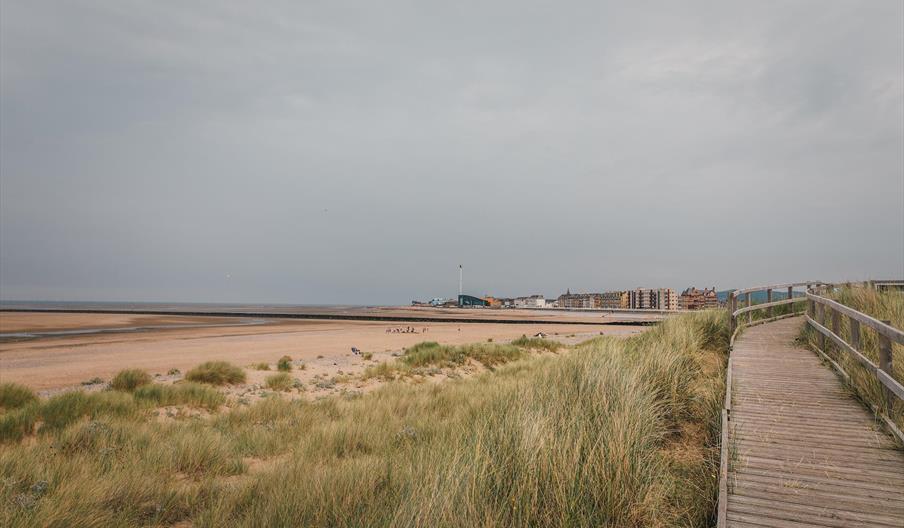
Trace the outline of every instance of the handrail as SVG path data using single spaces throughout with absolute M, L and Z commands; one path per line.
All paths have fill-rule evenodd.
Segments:
M 809 292 L 807 292 L 805 297 L 809 300 L 829 307 L 871 328 L 880 334 L 899 344 L 904 344 L 904 332 L 890 325 L 835 301 Z
M 904 344 L 904 332 L 884 322 L 830 299 L 809 292 L 805 295 L 808 301 L 807 324 L 818 332 L 818 352 L 828 358 L 826 340 L 831 340 L 839 351 L 845 352 L 863 366 L 868 373 L 878 382 L 883 390 L 886 409 L 892 409 L 896 399 L 904 401 L 904 385 L 893 378 L 893 343 Z M 860 347 L 862 326 L 870 328 L 879 336 L 878 364 L 874 363 L 861 352 Z M 904 435 L 890 418 L 883 413 L 881 406 L 875 406 L 874 411 L 888 425 L 890 430 L 904 443 Z M 849 318 L 850 332 L 850 343 L 841 336 L 841 316 Z M 827 319 L 831 319 L 831 329 L 827 324 Z
M 740 328 L 738 316 L 747 313 L 748 314 L 747 326 L 755 324 L 752 317 L 752 312 L 759 310 L 768 310 L 768 317 L 764 320 L 757 321 L 757 324 L 775 320 L 793 315 L 799 315 L 804 312 L 796 312 L 785 316 L 771 317 L 773 307 L 805 301 L 806 297 L 802 296 L 794 297 L 794 288 L 806 287 L 810 291 L 813 287 L 828 286 L 825 282 L 817 280 L 799 282 L 776 284 L 740 289 L 730 292 L 726 302 L 730 317 L 730 344 L 732 344 L 735 337 Z M 765 291 L 767 295 L 767 302 L 754 305 L 751 293 Z M 787 290 L 787 299 L 772 301 L 772 291 Z M 738 308 L 738 300 L 741 296 L 745 297 L 748 306 Z
M 732 292 L 735 296 L 758 291 L 765 291 L 770 289 L 775 290 L 784 289 L 786 288 L 805 287 L 809 288 L 810 286 L 829 285 L 821 281 L 807 281 L 805 282 L 788 283 L 782 284 L 777 284 L 755 287 L 736 290 Z
M 792 303 L 807 301 L 806 297 L 791 297 L 791 298 L 748 306 L 744 308 L 740 308 L 731 314 L 736 317 L 741 314 L 762 309 L 788 304 L 794 304 Z
M 814 320 L 808 314 L 807 322 L 816 330 L 830 339 L 841 349 L 847 352 L 855 359 L 871 374 L 875 377 L 895 395 L 900 399 L 904 400 L 904 387 L 883 370 L 881 366 L 877 365 L 855 348 L 849 344 L 840 336 Z

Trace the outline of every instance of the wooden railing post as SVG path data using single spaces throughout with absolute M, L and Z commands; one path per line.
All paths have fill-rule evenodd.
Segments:
M 821 326 L 825 327 L 825 307 L 822 303 L 817 303 L 817 321 Z M 821 332 L 819 332 L 818 341 L 819 345 L 819 349 L 825 353 L 825 343 L 826 339 L 824 334 Z
M 787 298 L 792 300 L 793 296 L 793 286 L 789 286 L 787 290 Z M 794 313 L 794 309 L 793 305 L 790 304 L 788 305 L 789 309 L 789 313 Z
M 841 313 L 836 310 L 831 310 L 832 324 L 832 332 L 836 335 L 840 337 L 840 333 Z M 841 350 L 840 347 L 835 346 L 839 350 Z
M 889 337 L 879 333 L 879 369 L 883 371 L 890 376 L 892 376 L 892 345 Z M 882 386 L 884 391 L 887 411 L 889 414 L 893 406 L 895 396 L 891 389 L 883 384 Z M 890 324 L 890 320 L 881 321 L 886 324 Z
M 770 289 L 767 289 L 767 303 L 771 303 L 773 298 L 772 291 L 771 287 Z M 767 318 L 771 318 L 773 314 L 773 309 L 774 308 L 770 307 L 767 310 L 767 315 L 766 313 Z
M 850 343 L 852 347 L 860 353 L 860 322 L 853 318 L 849 318 L 850 328 Z
M 730 320 L 730 335 L 733 335 L 736 328 L 736 319 L 734 315 L 734 311 L 736 310 L 737 298 L 735 292 L 732 292 L 729 294 L 728 305 Z
M 746 295 L 747 305 L 748 307 L 752 306 L 753 302 L 752 292 L 747 292 Z M 752 324 L 752 311 L 749 311 L 747 315 L 748 315 L 748 324 Z

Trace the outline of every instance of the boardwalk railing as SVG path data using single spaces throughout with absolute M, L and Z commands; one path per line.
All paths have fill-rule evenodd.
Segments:
M 754 324 L 759 324 L 791 316 L 803 314 L 803 310 L 795 313 L 792 306 L 791 313 L 773 316 L 773 308 L 780 306 L 801 303 L 807 300 L 806 296 L 800 295 L 795 297 L 795 288 L 805 288 L 809 291 L 813 289 L 826 286 L 826 284 L 820 281 L 803 282 L 772 285 L 736 290 L 729 293 L 727 304 L 730 315 L 730 329 L 733 342 L 735 336 L 742 326 L 748 326 Z M 754 304 L 754 296 L 755 292 L 766 292 L 766 302 Z M 753 312 L 766 310 L 765 318 L 754 321 Z M 774 292 L 786 292 L 786 298 L 779 300 L 773 300 Z M 746 314 L 747 323 L 742 325 L 740 316 Z M 747 305 L 739 309 L 739 303 Z
M 835 301 L 807 291 L 807 323 L 818 332 L 818 351 L 846 380 L 850 380 L 850 375 L 826 353 L 826 339 L 834 343 L 838 350 L 846 353 L 863 367 L 884 389 L 885 410 L 892 410 L 897 399 L 904 401 L 904 386 L 893 378 L 893 342 L 904 346 L 904 332 L 892 326 Z M 863 327 L 873 330 L 878 336 L 878 365 L 861 352 L 861 331 Z M 900 441 L 904 444 L 904 435 L 880 406 L 870 404 L 875 414 L 880 417 Z M 850 343 L 841 336 L 842 317 L 848 318 L 849 325 Z
M 730 317 L 730 335 L 729 356 L 726 379 L 726 390 L 722 413 L 720 476 L 717 527 L 724 527 L 727 522 L 728 472 L 729 454 L 728 439 L 732 400 L 732 365 L 731 352 L 737 333 L 744 327 L 773 321 L 784 318 L 806 314 L 808 324 L 819 333 L 818 353 L 834 367 L 845 379 L 850 380 L 850 376 L 826 352 L 826 339 L 831 340 L 839 350 L 846 352 L 869 372 L 884 388 L 886 409 L 892 409 L 895 399 L 904 400 L 904 387 L 892 377 L 892 343 L 904 344 L 904 332 L 876 319 L 820 295 L 832 285 L 819 281 L 803 282 L 771 285 L 735 290 L 728 295 L 727 306 Z M 874 363 L 860 351 L 861 327 L 869 328 L 877 333 L 879 342 L 879 363 Z M 904 435 L 879 406 L 871 405 L 873 411 L 900 441 L 904 443 Z M 841 317 L 848 317 L 850 328 L 850 343 L 841 337 Z M 773 316 L 774 308 L 786 305 L 792 305 L 788 313 Z M 766 292 L 766 302 L 754 304 L 755 292 Z M 883 286 L 898 287 L 902 281 L 881 281 Z M 773 293 L 786 292 L 786 298 L 773 301 Z M 765 317 L 754 320 L 754 312 L 764 311 Z M 806 288 L 805 292 L 795 296 L 795 288 Z M 793 305 L 806 302 L 796 311 Z M 871 282 L 865 286 L 880 288 Z M 829 319 L 831 328 L 825 323 Z

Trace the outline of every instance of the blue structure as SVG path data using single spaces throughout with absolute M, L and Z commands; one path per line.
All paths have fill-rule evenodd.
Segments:
M 490 306 L 490 303 L 484 299 L 468 295 L 459 295 L 458 299 L 458 303 L 460 307 L 473 306 L 477 306 L 486 307 Z

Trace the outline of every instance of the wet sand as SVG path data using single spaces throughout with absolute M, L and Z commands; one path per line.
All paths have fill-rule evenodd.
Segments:
M 309 375 L 315 371 L 324 376 L 360 372 L 368 365 L 387 360 L 413 344 L 427 340 L 448 344 L 460 344 L 486 341 L 505 342 L 541 331 L 566 343 L 577 342 L 604 333 L 610 335 L 629 335 L 642 331 L 644 327 L 562 324 L 465 324 L 438 322 L 409 324 L 365 321 L 297 320 L 273 320 L 249 326 L 234 318 L 90 314 L 55 314 L 0 312 L 0 333 L 35 331 L 170 326 L 126 333 L 105 333 L 44 337 L 0 343 L 0 381 L 21 383 L 38 390 L 69 387 L 98 376 L 107 380 L 122 368 L 142 368 L 153 374 L 164 374 L 175 368 L 184 372 L 202 362 L 210 360 L 226 360 L 244 367 L 260 362 L 274 364 L 279 357 L 287 355 L 310 365 Z M 369 363 L 351 353 L 352 346 L 375 355 Z M 414 326 L 418 333 L 387 333 L 387 329 Z M 265 374 L 249 371 L 251 382 Z M 228 326 L 190 326 L 212 324 Z
M 123 329 L 167 326 L 230 325 L 238 323 L 234 318 L 211 317 L 151 315 L 107 314 L 53 313 L 7 312 L 0 312 L 0 334 L 78 331 L 89 331 L 93 329 Z

